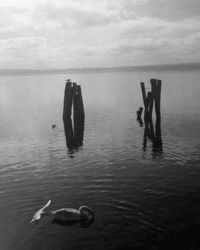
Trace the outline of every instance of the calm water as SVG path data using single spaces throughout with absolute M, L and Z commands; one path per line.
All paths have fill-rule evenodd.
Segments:
M 200 71 L 188 71 L 186 72 L 146 72 L 90 73 L 84 74 L 0 77 L 0 84 L 0 250 L 70 249 L 200 249 L 200 124 Z M 81 84 L 86 116 L 83 145 L 77 149 L 69 151 L 66 145 L 62 116 L 65 79 L 70 78 Z M 136 111 L 142 103 L 142 98 L 139 82 L 144 81 L 150 88 L 149 79 L 154 77 L 162 79 L 162 120 L 154 140 L 136 120 Z M 95 212 L 95 223 L 85 228 L 79 224 L 71 225 L 61 225 L 55 224 L 47 217 L 43 218 L 39 224 L 28 224 L 34 212 L 50 199 L 52 200 L 51 209 L 66 207 L 77 208 L 81 205 L 85 204 L 93 208 Z M 51 128 L 51 123 L 56 123 L 56 129 Z M 155 118 L 153 126 L 155 130 Z

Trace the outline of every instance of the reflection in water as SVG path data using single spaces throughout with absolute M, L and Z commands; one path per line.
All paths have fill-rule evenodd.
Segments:
M 156 120 L 155 129 L 154 131 L 154 126 L 151 116 L 149 119 L 149 117 L 145 119 L 144 120 L 145 126 L 144 130 L 143 145 L 143 150 L 146 151 L 147 147 L 147 140 L 149 139 L 152 143 L 152 147 L 153 157 L 162 157 L 163 148 L 162 145 L 161 125 L 161 119 L 157 117 Z
M 72 121 L 71 117 L 69 117 L 64 119 L 63 118 L 65 134 L 66 140 L 66 144 L 68 148 L 70 154 L 73 154 L 77 149 L 83 145 L 84 129 L 84 120 L 82 119 L 74 121 L 74 126 L 72 125 Z
M 53 219 L 51 223 L 54 224 L 56 224 L 62 226 L 72 226 L 78 224 L 82 227 L 88 227 L 92 224 L 94 223 L 94 218 L 93 220 L 85 221 L 84 220 L 78 221 L 70 220 L 66 221 L 59 219 Z

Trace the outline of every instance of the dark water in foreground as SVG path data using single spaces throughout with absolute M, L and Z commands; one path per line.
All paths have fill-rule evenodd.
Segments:
M 6 250 L 67 249 L 200 249 L 200 136 L 200 86 L 199 82 L 200 74 L 198 71 L 166 72 L 119 73 L 59 75 L 0 77 L 0 236 L 0 249 Z M 62 117 L 63 96 L 65 79 L 69 77 L 81 84 L 86 115 L 83 146 L 69 152 L 66 146 Z M 139 81 L 147 81 L 152 77 L 163 79 L 162 92 L 162 117 L 160 128 L 157 132 L 157 139 L 153 141 L 151 135 L 147 135 L 145 129 L 137 122 L 135 112 L 142 103 Z M 70 225 L 62 225 L 54 224 L 46 217 L 37 224 L 28 224 L 34 212 L 50 199 L 52 200 L 51 209 L 66 207 L 77 208 L 84 203 L 95 210 L 95 222 L 86 228 L 78 224 Z M 51 128 L 51 123 L 56 123 L 56 129 Z

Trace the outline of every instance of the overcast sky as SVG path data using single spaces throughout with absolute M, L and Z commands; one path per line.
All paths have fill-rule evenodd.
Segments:
M 95 67 L 158 64 L 165 64 L 191 62 L 200 62 L 200 0 L 0 0 L 0 69 L 5 68 L 40 68 Z

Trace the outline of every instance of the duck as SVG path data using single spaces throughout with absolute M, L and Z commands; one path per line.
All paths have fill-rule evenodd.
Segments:
M 52 129 L 56 127 L 56 124 L 52 124 Z

